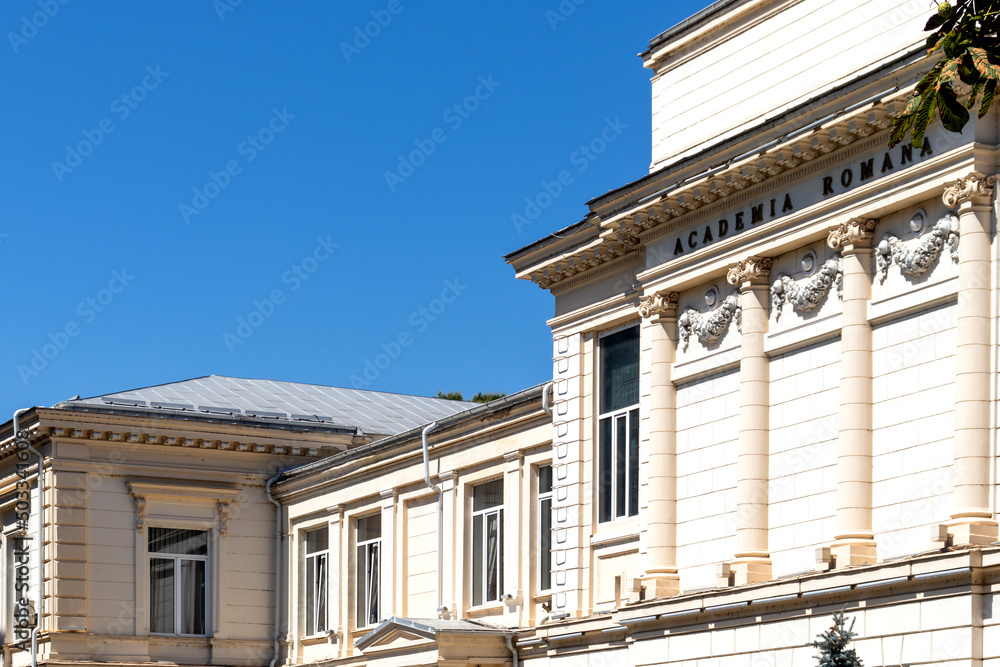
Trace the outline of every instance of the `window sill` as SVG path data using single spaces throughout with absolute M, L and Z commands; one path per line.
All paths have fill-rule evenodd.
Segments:
M 303 646 L 308 646 L 331 643 L 331 635 L 335 637 L 335 633 L 331 633 L 329 634 L 325 633 L 323 634 L 317 634 L 303 637 L 299 640 Z
M 551 601 L 552 597 L 552 592 L 550 589 L 549 591 L 541 592 L 535 595 L 531 598 L 534 603 L 542 603 Z
M 507 610 L 506 605 L 502 602 L 491 602 L 485 604 L 471 607 L 467 609 L 465 613 L 467 618 L 478 618 L 486 616 L 490 616 L 503 615 Z
M 617 521 L 599 524 L 590 538 L 590 547 L 599 548 L 637 541 L 639 537 L 639 522 L 638 517 L 631 517 L 627 519 L 621 519 Z

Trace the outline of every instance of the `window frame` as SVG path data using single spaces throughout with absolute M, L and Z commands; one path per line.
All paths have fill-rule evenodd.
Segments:
M 382 542 L 383 536 L 380 513 L 358 517 L 354 522 L 354 534 L 355 572 L 354 579 L 355 603 L 354 607 L 356 629 L 377 626 L 381 617 L 381 585 L 383 558 Z M 361 539 L 361 522 L 379 518 L 379 532 L 377 538 Z M 373 599 L 371 587 L 375 589 L 374 601 L 375 606 L 373 619 L 371 603 Z M 374 577 L 370 570 L 372 562 L 372 554 L 374 554 L 375 570 Z M 360 575 L 363 570 L 365 574 L 365 581 L 361 581 Z M 362 570 L 362 556 L 365 564 Z
M 473 607 L 502 603 L 503 598 L 504 574 L 504 478 L 500 477 L 472 484 L 470 501 L 471 507 L 472 574 L 471 583 Z M 491 517 L 496 519 L 497 531 L 496 552 L 496 598 L 489 598 L 489 572 L 488 563 L 489 521 Z M 477 488 L 499 483 L 501 491 L 500 503 L 477 510 L 475 508 L 475 493 Z M 480 562 L 482 570 L 479 574 L 482 580 L 478 591 L 476 584 L 477 572 L 476 561 Z M 476 541 L 477 523 L 481 525 L 481 540 Z M 481 549 L 480 554 L 477 559 L 477 549 Z
M 553 464 L 549 462 L 536 466 L 536 498 L 538 514 L 538 528 L 537 537 L 538 541 L 537 586 L 537 593 L 548 593 L 552 591 L 552 509 L 554 482 L 554 476 Z M 549 470 L 549 487 L 547 491 L 542 491 L 542 472 L 545 468 Z M 548 565 L 548 586 L 544 585 L 546 573 L 546 560 Z M 546 532 L 548 532 L 548 550 L 544 549 Z
M 330 550 L 330 527 L 325 524 L 302 530 L 303 567 L 304 591 L 303 607 L 304 637 L 308 638 L 326 635 L 329 631 L 329 616 Z M 308 543 L 308 534 L 325 530 L 327 534 L 327 547 L 310 553 Z M 323 561 L 325 565 L 325 577 L 319 581 L 308 576 L 310 560 Z M 310 589 L 314 597 L 323 597 L 323 605 L 317 605 L 311 620 L 308 611 Z M 319 608 L 325 609 L 325 616 L 322 620 L 322 628 L 317 627 L 314 631 L 310 633 L 310 620 L 319 625 Z
M 641 326 L 633 323 L 604 332 L 597 337 L 596 352 L 597 379 L 595 432 L 596 502 L 597 524 L 602 525 L 631 520 L 638 516 L 639 466 L 640 389 L 637 393 L 636 402 L 609 410 L 604 409 L 604 379 L 605 373 L 603 340 L 634 328 L 637 348 L 636 354 L 637 382 L 641 379 Z
M 161 528 L 169 530 L 191 530 L 205 534 L 206 554 L 180 554 L 148 551 L 149 536 L 146 537 L 146 571 L 151 585 L 153 559 L 173 561 L 173 594 L 174 598 L 173 621 L 174 632 L 159 632 L 150 630 L 150 636 L 171 637 L 194 637 L 201 638 L 210 636 L 212 619 L 210 615 L 212 590 L 211 564 L 212 548 L 212 533 L 208 529 L 157 525 L 152 525 L 148 528 L 150 535 L 154 529 Z M 179 575 L 180 571 L 179 566 L 181 561 L 191 561 L 204 563 L 202 588 L 204 597 L 203 615 L 204 623 L 203 633 L 183 633 L 176 630 L 183 625 L 183 578 Z M 153 626 L 152 596 L 150 591 L 146 607 L 148 611 L 149 627 Z

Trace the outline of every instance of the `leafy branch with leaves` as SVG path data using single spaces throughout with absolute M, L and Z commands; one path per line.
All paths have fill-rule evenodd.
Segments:
M 926 41 L 929 56 L 941 52 L 940 60 L 918 83 L 912 97 L 893 123 L 888 146 L 893 147 L 902 141 L 909 130 L 912 144 L 921 145 L 927 127 L 934 117 L 936 111 L 946 129 L 959 134 L 970 119 L 970 110 L 974 108 L 979 100 L 978 118 L 985 116 L 992 105 L 1000 75 L 1000 0 L 958 0 L 955 5 L 943 1 L 926 23 L 924 31 L 933 31 Z M 959 100 L 956 85 L 959 81 L 972 89 L 964 106 Z

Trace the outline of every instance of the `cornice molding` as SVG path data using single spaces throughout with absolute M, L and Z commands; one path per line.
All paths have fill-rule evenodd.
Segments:
M 897 93 L 891 100 L 877 102 L 854 112 L 837 118 L 821 127 L 769 148 L 739 162 L 718 169 L 706 176 L 676 185 L 668 191 L 648 201 L 642 202 L 599 222 L 602 231 L 600 239 L 568 255 L 564 255 L 530 272 L 529 278 L 544 289 L 549 289 L 566 278 L 582 275 L 592 276 L 591 270 L 613 259 L 633 254 L 636 250 L 643 249 L 646 238 L 659 235 L 661 229 L 675 221 L 687 226 L 689 213 L 723 200 L 730 207 L 741 192 L 765 181 L 777 183 L 786 182 L 812 171 L 806 168 L 813 162 L 834 153 L 839 160 L 850 153 L 844 147 L 877 140 L 871 136 L 889 127 L 893 118 L 902 108 L 909 91 Z
M 164 435 L 147 432 L 134 432 L 56 427 L 47 427 L 48 435 L 52 437 L 94 441 L 117 442 L 136 445 L 141 444 L 200 449 L 204 449 L 297 456 L 314 457 L 320 453 L 317 447 L 280 445 L 241 440 L 228 440 L 187 437 L 172 435 Z

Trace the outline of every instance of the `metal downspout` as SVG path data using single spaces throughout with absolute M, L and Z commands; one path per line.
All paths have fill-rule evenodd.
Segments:
M 281 503 L 272 497 L 271 488 L 281 475 L 280 469 L 277 474 L 266 482 L 265 489 L 268 500 L 276 506 L 276 520 L 275 543 L 276 548 L 274 585 L 275 589 L 274 608 L 274 625 L 273 656 L 268 667 L 274 667 L 279 658 L 282 598 L 281 592 L 282 534 L 282 508 Z
M 447 609 L 443 604 L 443 587 L 442 564 L 443 538 L 443 492 L 439 486 L 431 482 L 429 472 L 429 446 L 427 436 L 438 425 L 436 421 L 426 426 L 422 432 L 422 447 L 425 485 L 435 491 L 438 497 L 437 508 L 437 538 L 436 572 L 437 574 L 437 612 L 439 619 Z

